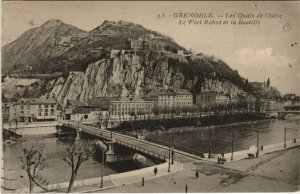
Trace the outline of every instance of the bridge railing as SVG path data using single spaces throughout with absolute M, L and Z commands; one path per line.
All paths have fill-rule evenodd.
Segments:
M 159 159 L 163 161 L 166 161 L 166 156 L 164 155 L 159 154 L 147 149 L 142 148 L 126 142 L 115 139 L 114 138 L 114 142 L 125 146 L 137 151 L 144 153 L 155 158 Z M 100 134 L 95 132 L 94 133 L 95 129 L 91 129 L 83 128 L 82 129 L 83 132 L 87 132 L 89 133 L 107 140 L 111 140 L 109 139 L 111 138 L 104 135 L 101 132 Z
M 174 149 L 175 149 L 186 152 L 192 154 L 199 156 L 204 158 L 204 153 L 189 149 L 186 148 L 181 146 L 175 145 L 173 145 Z M 152 140 L 151 138 L 147 138 L 146 136 L 145 140 L 147 140 L 147 141 L 162 145 L 168 147 L 169 147 L 169 144 L 166 142 L 161 141 L 157 140 Z
M 126 146 L 141 152 L 145 151 L 144 153 L 148 154 L 151 156 L 156 157 L 160 159 L 164 160 L 167 158 L 163 155 L 158 154 L 146 149 L 141 148 L 125 142 L 118 140 L 114 140 L 118 143 Z M 174 149 L 176 149 L 182 151 L 199 156 L 204 158 L 204 153 L 182 147 L 177 145 L 173 145 Z M 84 131 L 88 131 L 88 132 L 105 139 L 109 140 L 111 138 L 109 138 L 102 134 L 96 133 L 93 131 L 96 130 L 92 128 L 92 126 L 88 126 L 85 125 L 86 128 L 83 128 L 81 129 Z M 154 143 L 168 147 L 170 145 L 167 143 L 162 141 L 156 140 L 152 140 L 151 138 L 145 137 L 145 140 L 150 142 Z M 129 132 L 115 131 L 113 132 L 116 133 L 117 133 L 132 137 L 137 138 L 137 136 Z M 76 126 L 76 124 L 72 127 L 79 129 L 79 126 Z M 68 122 L 66 126 L 71 126 L 73 125 L 69 123 Z M 91 129 L 93 130 L 87 129 L 88 128 L 87 127 L 91 127 Z
M 164 155 L 159 154 L 154 152 L 147 149 L 146 149 L 130 144 L 123 141 L 115 140 L 115 142 L 121 145 L 123 145 L 132 149 L 146 154 L 155 158 L 162 159 L 160 160 L 166 161 L 166 156 Z
M 177 145 L 173 145 L 175 149 L 179 150 L 192 154 L 199 156 L 204 158 L 204 153 L 197 151 L 185 148 L 186 147 L 182 147 Z M 166 142 L 161 141 L 157 140 L 154 140 L 148 137 L 145 137 L 145 140 L 150 142 L 154 143 L 168 147 L 170 145 Z M 117 131 L 115 132 L 118 133 L 129 136 L 137 138 L 137 136 L 129 132 Z

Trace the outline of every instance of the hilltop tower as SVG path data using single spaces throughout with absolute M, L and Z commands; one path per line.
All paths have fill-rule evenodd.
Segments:
M 270 88 L 270 80 L 268 76 L 267 83 L 267 88 Z

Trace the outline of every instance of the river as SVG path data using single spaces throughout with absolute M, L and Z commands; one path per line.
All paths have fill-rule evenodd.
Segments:
M 287 127 L 286 140 L 292 140 L 295 138 L 299 138 L 299 129 L 300 117 L 298 115 L 289 117 L 285 120 L 280 120 L 276 119 L 253 122 L 238 123 L 229 125 L 205 127 L 190 127 L 172 128 L 167 131 L 169 132 L 159 133 L 153 133 L 146 136 L 147 140 L 151 138 L 152 142 L 159 142 L 168 143 L 173 135 L 173 141 L 175 146 L 201 153 L 208 153 L 209 146 L 209 130 L 211 133 L 211 153 L 226 153 L 231 152 L 232 140 L 233 135 L 233 147 L 234 151 L 238 151 L 247 149 L 251 146 L 256 146 L 257 142 L 257 135 L 259 130 L 259 145 L 268 145 L 281 142 L 284 142 L 284 128 Z
M 74 137 L 71 138 L 61 137 L 60 138 L 47 136 L 25 136 L 26 141 L 12 144 L 3 144 L 3 167 L 4 187 L 9 189 L 28 188 L 28 178 L 26 172 L 22 169 L 22 165 L 21 161 L 23 157 L 23 147 L 38 139 L 46 145 L 46 158 L 47 166 L 42 171 L 38 172 L 38 175 L 45 178 L 51 184 L 64 182 L 68 182 L 70 178 L 71 168 L 63 159 L 66 155 L 66 148 L 73 145 L 75 141 Z M 102 168 L 101 159 L 98 157 L 102 154 L 98 151 L 91 157 L 85 162 L 83 162 L 79 170 L 76 180 L 100 177 Z M 138 160 L 125 161 L 107 165 L 105 168 L 105 175 L 109 175 L 143 168 L 154 165 L 155 163 L 145 158 Z M 92 143 L 96 141 L 94 138 L 82 137 L 77 142 L 89 141 Z

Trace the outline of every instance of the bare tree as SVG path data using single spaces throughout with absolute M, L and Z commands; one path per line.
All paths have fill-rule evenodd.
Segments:
M 33 190 L 33 187 L 34 183 L 38 186 L 46 190 L 48 189 L 46 188 L 39 183 L 36 179 L 39 176 L 36 176 L 38 171 L 40 171 L 44 169 L 47 165 L 45 155 L 45 150 L 46 146 L 42 143 L 38 141 L 36 142 L 27 144 L 23 149 L 23 157 L 21 161 L 22 163 L 22 169 L 25 169 L 27 173 L 29 180 L 29 190 L 30 194 Z
M 69 147 L 66 148 L 66 150 L 67 156 L 64 158 L 63 159 L 71 168 L 71 175 L 67 193 L 68 192 L 70 192 L 72 188 L 77 175 L 79 169 L 82 163 L 88 160 L 91 155 L 95 152 L 95 148 L 94 145 L 88 144 L 74 144 L 73 146 Z

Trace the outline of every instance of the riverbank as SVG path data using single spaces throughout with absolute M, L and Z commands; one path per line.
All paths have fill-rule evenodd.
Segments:
M 136 135 L 136 131 L 141 131 L 146 135 L 155 132 L 161 133 L 162 132 L 168 132 L 170 129 L 177 128 L 183 129 L 195 127 L 212 128 L 219 126 L 234 125 L 241 124 L 239 123 L 257 122 L 266 120 L 270 120 L 270 118 L 266 118 L 265 115 L 256 113 L 236 113 L 234 114 L 230 114 L 220 115 L 222 114 L 209 115 L 201 117 L 195 117 L 181 118 L 177 118 L 173 116 L 167 117 L 165 119 L 153 120 L 147 120 L 125 121 L 117 127 L 112 130 L 116 131 L 120 131 L 122 133 L 128 133 L 132 132 L 132 135 Z
M 268 119 L 270 118 L 256 121 L 243 121 L 227 124 L 218 125 L 202 126 L 191 126 L 175 127 L 165 130 L 150 131 L 144 130 L 139 131 L 145 136 L 154 134 L 171 133 L 175 132 L 192 131 L 199 130 L 199 128 L 204 129 L 202 130 L 210 129 L 214 129 L 223 127 L 228 126 L 234 126 L 244 124 L 255 124 L 269 121 L 275 119 Z M 132 134 L 133 135 L 137 132 L 133 131 Z

